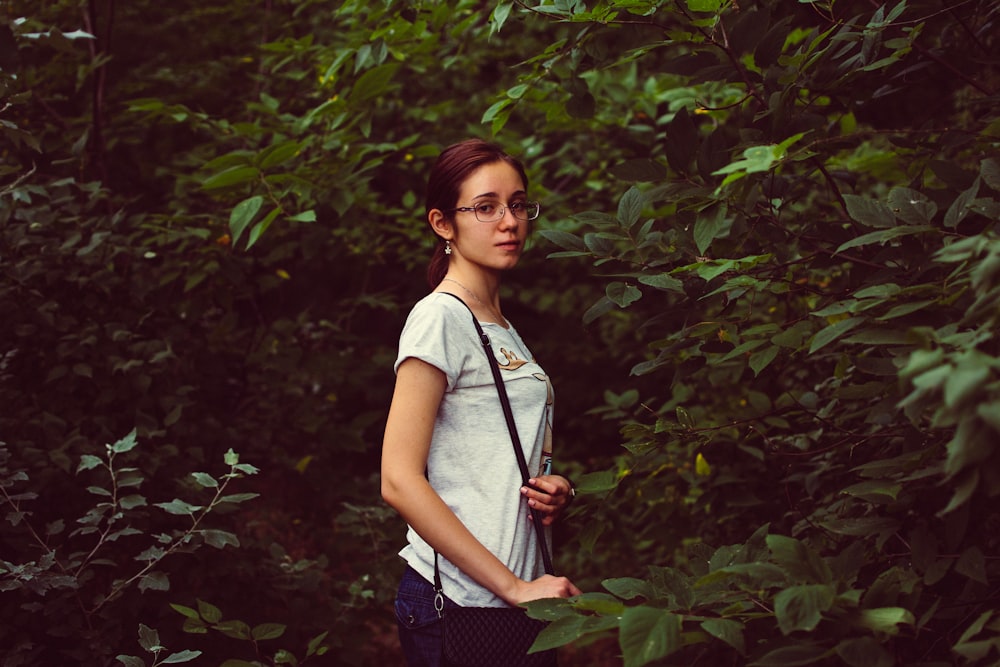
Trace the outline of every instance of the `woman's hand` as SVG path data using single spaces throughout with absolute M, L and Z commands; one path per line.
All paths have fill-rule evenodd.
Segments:
M 546 574 L 530 582 L 519 580 L 511 595 L 505 600 L 512 605 L 518 605 L 535 600 L 549 598 L 566 598 L 583 594 L 567 577 L 559 577 Z
M 521 488 L 521 494 L 527 499 L 528 505 L 543 515 L 542 524 L 546 526 L 551 526 L 570 504 L 575 494 L 572 484 L 564 477 L 557 475 L 536 476 L 528 481 L 532 488 L 525 486 Z

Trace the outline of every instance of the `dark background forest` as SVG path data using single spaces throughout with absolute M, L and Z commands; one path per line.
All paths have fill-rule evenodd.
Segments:
M 531 603 L 529 613 L 553 621 L 538 640 L 572 665 L 847 665 L 853 667 L 988 665 L 1000 660 L 1000 74 L 1000 6 L 991 0 L 540 0 L 536 2 L 247 0 L 201 1 L 8 0 L 0 6 L 0 660 L 3 667 L 67 665 L 398 665 L 392 605 L 404 525 L 379 499 L 378 461 L 397 338 L 408 308 L 428 290 L 423 274 L 434 242 L 423 220 L 423 180 L 441 148 L 472 135 L 496 140 L 525 161 L 542 212 L 524 259 L 504 282 L 503 305 L 556 385 L 556 467 L 577 482 L 579 497 L 557 532 L 557 567 L 586 591 L 580 599 Z

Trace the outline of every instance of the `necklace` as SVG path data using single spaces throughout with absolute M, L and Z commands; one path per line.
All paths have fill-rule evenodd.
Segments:
M 456 280 L 447 276 L 442 279 L 456 284 L 492 315 L 498 318 L 500 324 L 506 323 L 506 319 L 502 317 L 497 310 L 483 302 L 474 292 Z

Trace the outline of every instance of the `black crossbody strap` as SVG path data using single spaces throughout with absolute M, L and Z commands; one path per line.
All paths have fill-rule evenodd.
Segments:
M 492 349 L 488 335 L 483 330 L 474 314 L 469 308 L 472 320 L 489 363 L 496 387 L 522 478 L 522 484 L 533 488 L 528 482 L 531 476 L 529 472 L 520 441 L 506 389 L 500 374 L 500 370 Z M 541 515 L 536 509 L 529 506 L 529 510 L 540 548 L 544 567 L 547 574 L 555 574 L 547 542 L 545 538 Z M 442 589 L 438 565 L 438 555 L 435 550 L 435 577 L 434 586 L 440 595 Z M 449 292 L 440 292 L 454 298 L 468 309 L 468 305 L 458 296 Z

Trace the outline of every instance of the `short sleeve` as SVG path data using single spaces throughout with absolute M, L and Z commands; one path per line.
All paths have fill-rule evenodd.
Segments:
M 439 369 L 446 375 L 448 391 L 454 390 L 459 377 L 471 358 L 470 351 L 476 351 L 476 337 L 471 312 L 453 297 L 446 294 L 432 293 L 414 305 L 401 332 L 397 357 L 394 366 L 394 371 L 398 371 L 400 364 L 409 357 L 419 359 Z

